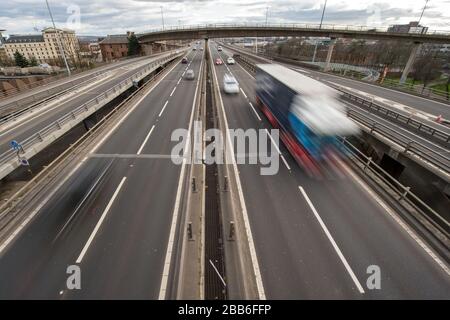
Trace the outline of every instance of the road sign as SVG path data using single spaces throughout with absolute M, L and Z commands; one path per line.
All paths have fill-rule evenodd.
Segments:
M 22 148 L 22 147 L 16 140 L 12 140 L 10 143 L 11 148 L 14 150 L 21 150 Z

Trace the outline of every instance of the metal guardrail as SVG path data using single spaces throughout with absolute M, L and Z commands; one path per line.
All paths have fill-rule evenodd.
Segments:
M 396 34 L 423 35 L 435 35 L 450 36 L 450 31 L 446 30 L 427 30 L 424 32 L 417 30 L 417 32 L 400 33 L 396 32 L 388 32 L 388 27 L 355 26 L 351 25 L 321 24 L 283 23 L 242 23 L 232 24 L 221 23 L 217 24 L 204 24 L 175 26 L 177 25 L 170 26 L 166 26 L 163 28 L 156 28 L 137 33 L 137 36 L 141 36 L 148 33 L 189 30 L 199 30 L 209 28 L 231 28 L 229 29 L 238 28 L 276 28 L 307 29 L 318 29 L 322 31 L 346 31 L 367 32 L 390 33 Z
M 76 119 L 80 115 L 90 110 L 104 100 L 127 87 L 131 86 L 135 80 L 139 80 L 147 73 L 155 67 L 160 65 L 165 62 L 169 61 L 184 54 L 184 52 L 174 53 L 162 58 L 149 63 L 139 71 L 128 78 L 122 81 L 103 93 L 88 101 L 48 125 L 19 143 L 23 146 L 24 154 L 28 149 L 39 143 L 44 141 L 46 137 L 59 130 L 65 125 Z M 12 160 L 17 159 L 17 153 L 11 149 L 0 155 L 0 166 Z
M 445 156 L 426 146 L 418 142 L 413 140 L 407 136 L 398 132 L 398 131 L 374 120 L 360 112 L 353 110 L 347 110 L 347 115 L 354 120 L 369 128 L 369 133 L 377 133 L 391 140 L 403 148 L 403 153 L 410 153 L 423 159 L 423 160 L 448 173 L 450 172 L 450 161 L 449 157 Z M 448 135 L 442 132 L 413 119 L 409 119 L 409 123 L 407 117 L 396 113 L 386 108 L 373 104 L 374 103 L 368 105 L 377 109 L 381 112 L 385 112 L 391 116 L 397 117 L 400 122 L 404 118 L 408 125 L 415 126 L 424 132 L 428 132 L 430 134 L 445 140 L 446 142 L 450 141 Z M 244 64 L 250 71 L 255 72 L 255 63 L 241 55 L 234 58 L 239 62 L 243 62 Z M 367 105 L 368 102 L 363 102 Z
M 333 86 L 334 88 L 343 93 L 344 96 L 364 107 L 367 111 L 372 112 L 374 111 L 388 118 L 394 119 L 410 127 L 423 133 L 431 136 L 443 142 L 448 143 L 450 142 L 450 134 L 440 130 L 432 127 L 420 121 L 414 119 L 409 116 L 399 113 L 368 100 L 355 95 L 337 87 Z

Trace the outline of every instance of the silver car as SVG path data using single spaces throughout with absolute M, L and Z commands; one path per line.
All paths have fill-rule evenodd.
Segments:
M 187 70 L 185 75 L 185 79 L 190 80 L 196 79 L 195 78 L 195 74 L 193 70 L 192 69 L 188 69 L 190 70 Z

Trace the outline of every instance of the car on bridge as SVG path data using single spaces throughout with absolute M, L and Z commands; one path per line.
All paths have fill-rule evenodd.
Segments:
M 215 65 L 223 65 L 223 61 L 219 58 L 218 57 L 215 61 Z
M 223 88 L 225 93 L 239 93 L 239 85 L 235 77 L 230 74 L 225 74 L 223 79 L 224 85 L 224 87 Z
M 235 61 L 232 57 L 228 57 L 227 62 L 227 64 L 232 65 L 236 64 L 235 63 Z

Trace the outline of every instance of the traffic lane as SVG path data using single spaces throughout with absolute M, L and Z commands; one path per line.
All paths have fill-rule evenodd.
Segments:
M 0 103 L 0 107 L 8 104 L 25 98 L 46 90 L 63 85 L 74 80 L 85 81 L 95 73 L 99 72 L 104 73 L 113 69 L 131 64 L 143 60 L 148 59 L 148 57 L 137 57 L 139 58 L 134 58 L 123 61 L 115 62 L 87 71 L 65 78 L 60 81 L 53 82 L 46 85 L 40 86 L 22 93 L 15 95 L 9 98 L 1 99 Z
M 170 158 L 134 158 L 128 160 L 131 170 L 126 177 L 126 181 L 101 228 L 101 232 L 97 234 L 81 263 L 84 278 L 87 283 L 81 291 L 71 291 L 64 295 L 64 299 L 92 298 L 113 299 L 158 299 L 167 244 L 176 195 L 176 189 L 180 174 L 181 166 L 172 162 Z M 187 128 L 193 104 L 195 86 L 190 82 L 179 87 L 173 96 L 177 108 L 169 108 L 159 120 L 158 130 L 154 130 L 141 155 L 168 155 L 176 142 L 170 142 L 170 134 L 174 129 Z M 113 157 L 123 152 L 132 152 L 121 144 L 117 135 L 113 140 L 117 142 L 116 149 L 109 149 L 114 146 L 108 146 L 102 152 L 110 151 Z M 127 126 L 121 126 L 117 132 L 124 139 L 130 138 Z M 137 127 L 140 123 L 138 117 L 135 122 L 132 117 L 126 123 L 132 123 Z
M 92 159 L 84 163 L 79 171 L 68 179 L 57 191 L 20 233 L 0 255 L 0 299 L 58 299 L 68 276 L 66 272 L 68 266 L 73 265 L 84 243 L 97 222 L 106 205 L 104 199 L 111 197 L 123 171 L 123 164 L 118 161 L 111 163 L 110 159 Z
M 450 277 L 412 237 L 364 190 L 350 178 L 345 179 L 317 181 L 303 176 L 299 170 L 292 170 L 300 184 L 301 182 L 315 207 L 352 267 L 358 279 L 365 284 L 370 275 L 369 269 L 372 265 L 380 268 L 381 276 L 381 289 L 366 290 L 364 297 L 368 299 L 450 299 Z
M 318 181 L 305 175 L 294 162 L 291 168 L 299 185 L 302 185 L 325 223 L 346 256 L 351 266 L 355 266 L 355 273 L 362 283 L 368 277 L 367 270 L 368 265 L 379 265 L 385 277 L 381 290 L 366 291 L 364 297 L 369 298 L 431 298 L 436 297 L 449 298 L 449 277 L 443 270 L 396 221 L 394 221 L 382 207 L 350 178 L 343 179 Z M 254 81 L 249 75 L 241 77 L 237 74 L 240 85 Z M 414 268 L 405 269 L 413 263 Z M 420 281 L 415 279 L 421 277 Z
M 312 215 L 308 213 L 309 208 L 306 202 L 299 197 L 298 185 L 288 169 L 280 160 L 279 170 L 275 176 L 263 176 L 260 172 L 261 165 L 238 165 L 245 199 L 251 225 L 264 285 L 267 297 L 271 299 L 325 299 L 362 298 L 357 289 Z M 223 100 L 230 128 L 240 129 L 265 128 L 258 121 L 243 97 L 238 95 L 234 96 L 223 94 Z M 223 76 L 223 68 L 217 67 L 219 76 Z
M 361 91 L 398 103 L 405 105 L 424 112 L 432 114 L 436 116 L 441 115 L 446 119 L 450 119 L 450 105 L 436 101 L 405 93 L 375 85 L 367 84 L 359 81 L 341 78 L 342 77 L 335 77 L 316 72 L 311 73 L 323 81 L 340 84 Z
M 450 150 L 443 147 L 436 142 L 431 141 L 429 138 L 422 133 L 412 129 L 403 127 L 374 113 L 369 113 L 361 109 L 357 106 L 353 104 L 343 101 L 343 102 L 347 107 L 347 109 L 354 110 L 362 114 L 373 121 L 383 125 L 389 128 L 395 132 L 401 135 L 410 140 L 418 143 L 430 149 L 435 153 L 443 157 L 449 157 Z
M 137 69 L 136 69 L 125 71 L 120 69 L 116 77 L 98 85 L 75 97 L 70 98 L 68 102 L 62 103 L 56 108 L 50 112 L 44 113 L 38 116 L 31 121 L 28 121 L 22 125 L 19 125 L 7 133 L 2 133 L 0 148 L 0 153 L 6 152 L 9 148 L 8 142 L 12 140 L 22 141 L 40 130 L 49 124 L 55 121 L 72 110 L 100 94 L 106 91 L 118 83 L 126 79 L 138 71 Z

